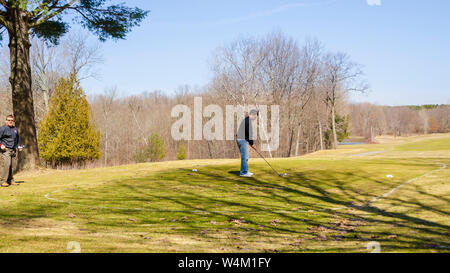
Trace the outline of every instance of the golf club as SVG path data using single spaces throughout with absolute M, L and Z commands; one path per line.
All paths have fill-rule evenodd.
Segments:
M 259 151 L 255 148 L 251 146 L 258 154 L 270 167 L 278 176 L 283 177 L 287 176 L 287 173 L 283 174 L 284 173 L 278 173 L 272 166 Z

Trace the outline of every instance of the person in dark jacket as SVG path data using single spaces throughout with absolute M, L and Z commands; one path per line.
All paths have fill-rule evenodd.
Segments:
M 248 117 L 245 118 L 241 123 L 238 130 L 237 137 L 237 144 L 239 148 L 241 155 L 241 164 L 240 177 L 252 177 L 253 173 L 248 171 L 248 157 L 249 159 L 248 145 L 254 148 L 254 137 L 251 122 L 257 118 L 258 114 L 258 110 L 251 110 Z
M 8 187 L 12 185 L 19 185 L 14 181 L 12 168 L 12 164 L 13 160 L 17 155 L 17 151 L 19 144 L 19 140 L 20 140 L 17 128 L 15 126 L 15 119 L 13 115 L 8 115 L 6 118 L 6 125 L 0 128 L 0 148 L 3 161 L 3 165 L 0 172 L 1 178 L 1 183 L 0 181 L 2 187 Z

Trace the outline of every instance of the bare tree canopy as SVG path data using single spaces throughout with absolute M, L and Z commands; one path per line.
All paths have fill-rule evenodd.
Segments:
M 366 92 L 369 88 L 369 87 L 362 77 L 364 75 L 360 64 L 354 63 L 346 53 L 338 52 L 336 53 L 329 53 L 324 57 L 323 67 L 325 80 L 323 83 L 323 88 L 325 92 L 325 102 L 331 110 L 331 118 L 333 138 L 333 148 L 336 149 L 338 145 L 338 141 L 336 129 L 336 106 L 337 102 L 350 92 Z

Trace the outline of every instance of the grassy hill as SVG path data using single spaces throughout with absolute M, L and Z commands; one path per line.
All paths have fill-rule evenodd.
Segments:
M 286 178 L 278 177 L 254 154 L 249 166 L 255 177 L 247 180 L 238 176 L 239 160 L 196 160 L 133 165 L 109 168 L 74 171 L 45 170 L 38 172 L 17 174 L 16 179 L 23 182 L 20 186 L 0 189 L 0 252 L 68 252 L 67 246 L 70 241 L 80 242 L 81 252 L 369 252 L 367 246 L 370 241 L 379 242 L 382 252 L 450 252 L 450 169 L 450 134 L 398 139 L 386 138 L 376 139 L 382 144 L 345 146 L 335 151 L 323 151 L 303 157 L 270 160 L 274 167 L 289 174 Z

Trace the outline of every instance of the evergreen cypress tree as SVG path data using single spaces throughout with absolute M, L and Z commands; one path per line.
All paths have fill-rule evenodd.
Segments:
M 337 114 L 336 115 L 336 119 L 335 119 L 337 138 L 338 141 L 341 142 L 347 138 L 348 138 L 350 134 L 349 129 L 350 116 L 341 116 Z M 333 133 L 332 129 L 326 130 L 324 135 L 326 146 L 330 148 L 332 147 L 333 137 Z M 331 125 L 331 120 L 330 123 Z
M 94 127 L 91 121 L 91 115 L 88 102 L 83 91 L 74 75 L 70 75 L 68 78 L 61 78 L 56 85 L 54 92 L 50 100 L 49 111 L 39 125 L 38 140 L 41 157 L 54 167 L 59 165 L 81 163 L 90 160 L 99 159 L 101 155 L 99 150 L 100 134 Z

